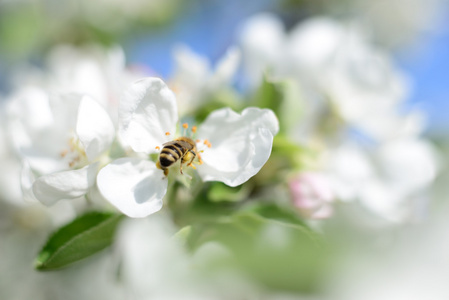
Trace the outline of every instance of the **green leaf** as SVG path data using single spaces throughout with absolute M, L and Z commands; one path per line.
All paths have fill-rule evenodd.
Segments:
M 248 184 L 244 184 L 236 187 L 230 187 L 220 182 L 213 182 L 211 185 L 207 195 L 209 200 L 213 202 L 238 202 L 242 201 L 247 198 L 251 190 L 251 188 Z
M 239 95 L 235 90 L 228 88 L 216 91 L 212 94 L 206 94 L 206 97 L 201 100 L 202 105 L 196 109 L 194 117 L 197 123 L 198 124 L 202 123 L 212 111 L 225 107 L 229 107 L 235 111 L 240 111 L 242 108 L 242 102 Z
M 253 104 L 259 107 L 272 109 L 277 115 L 279 108 L 283 96 L 281 88 L 280 87 L 279 82 L 275 82 L 269 79 L 267 75 L 265 75 L 262 81 L 253 98 Z
M 269 288 L 287 291 L 302 292 L 313 292 L 320 288 L 320 284 L 329 266 L 329 253 L 327 245 L 320 236 L 298 222 L 294 223 L 288 223 L 284 220 L 272 219 L 261 216 L 253 212 L 245 211 L 230 217 L 221 218 L 213 222 L 193 225 L 189 233 L 188 246 L 194 251 L 201 250 L 202 246 L 213 242 L 223 246 L 230 251 L 231 255 L 225 265 L 234 267 L 243 272 L 254 280 Z M 275 215 L 281 215 L 278 211 Z
M 51 236 L 39 254 L 35 262 L 35 268 L 42 271 L 58 269 L 80 260 L 88 257 L 107 247 L 112 243 L 117 226 L 124 216 L 116 214 L 110 213 L 90 212 L 76 219 L 70 223 L 62 227 Z
M 179 241 L 182 244 L 186 244 L 191 234 L 192 228 L 191 226 L 187 226 L 183 227 L 173 236 L 175 240 Z
M 278 116 L 280 124 L 280 133 L 289 132 L 296 129 L 296 125 L 302 120 L 304 112 L 304 103 L 302 94 L 299 86 L 295 81 L 283 79 L 284 80 L 274 80 L 264 75 L 263 81 L 254 95 L 252 99 L 252 105 L 262 108 L 270 108 Z
M 246 211 L 252 212 L 264 218 L 281 222 L 294 226 L 299 226 L 303 227 L 308 228 L 308 225 L 293 211 L 283 207 L 277 205 L 273 203 L 264 203 L 262 204 L 254 205 L 250 207 L 246 208 Z

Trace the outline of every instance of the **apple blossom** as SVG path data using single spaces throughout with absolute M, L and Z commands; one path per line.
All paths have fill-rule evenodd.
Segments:
M 300 23 L 286 33 L 283 25 L 278 18 L 270 14 L 260 14 L 249 19 L 243 27 L 241 36 L 242 54 L 253 84 L 259 82 L 265 72 L 276 78 L 295 78 L 306 98 L 310 118 L 318 119 L 318 124 L 322 123 L 321 117 L 330 111 L 348 127 L 353 127 L 376 139 L 389 139 L 398 136 L 397 127 L 404 127 L 403 123 L 409 119 L 399 113 L 399 104 L 406 99 L 409 89 L 407 78 L 394 66 L 386 53 L 372 44 L 367 34 L 354 22 L 341 22 L 325 17 L 315 17 Z
M 174 56 L 176 65 L 174 75 L 170 81 L 169 85 L 174 87 L 177 95 L 178 105 L 181 116 L 190 113 L 196 109 L 215 93 L 223 90 L 229 87 L 240 63 L 240 51 L 235 47 L 229 48 L 223 57 L 216 63 L 215 68 L 211 68 L 210 63 L 206 58 L 199 55 L 190 50 L 187 46 L 182 45 L 175 48 Z
M 94 44 L 89 46 L 77 47 L 66 45 L 59 45 L 51 49 L 46 58 L 45 69 L 41 70 L 29 65 L 24 66 L 13 74 L 13 83 L 18 91 L 25 86 L 33 86 L 41 89 L 51 94 L 64 94 L 73 93 L 82 94 L 90 96 L 100 103 L 110 115 L 115 124 L 117 117 L 116 116 L 119 98 L 124 88 L 131 83 L 143 76 L 138 69 L 127 68 L 123 50 L 117 46 L 106 49 Z
M 357 201 L 370 212 L 390 222 L 399 222 L 419 216 L 422 212 L 416 210 L 418 202 L 426 201 L 421 195 L 431 184 L 436 177 L 438 168 L 438 157 L 434 148 L 427 141 L 415 137 L 391 141 L 366 150 L 358 144 L 349 142 L 329 151 L 326 155 L 326 171 L 332 184 L 332 188 L 337 198 L 342 201 Z
M 259 171 L 270 156 L 273 138 L 279 129 L 278 121 L 272 110 L 249 107 L 239 114 L 228 108 L 220 109 L 212 112 L 198 128 L 196 132 L 197 147 L 202 160 L 198 160 L 198 173 L 204 181 L 220 181 L 230 186 L 236 186 L 242 184 Z M 155 78 L 144 78 L 134 83 L 126 92 L 120 105 L 119 122 L 119 135 L 124 144 L 129 145 L 134 151 L 148 154 L 155 153 L 162 148 L 163 144 L 174 139 L 178 118 L 176 100 L 174 95 L 161 79 Z M 167 191 L 168 181 L 163 172 L 157 168 L 155 163 L 146 159 L 130 157 L 115 160 L 100 171 L 97 178 L 97 185 L 102 195 L 122 212 L 131 217 L 144 217 L 159 210 L 162 206 L 162 199 Z
M 51 97 L 37 87 L 25 87 L 10 98 L 8 110 L 8 125 L 14 145 L 19 154 L 24 161 L 24 169 L 22 173 L 22 188 L 30 198 L 34 197 L 46 205 L 51 205 L 61 199 L 74 199 L 85 195 L 95 185 L 95 177 L 104 155 L 108 150 L 115 137 L 115 130 L 111 119 L 102 106 L 91 97 L 73 94 Z

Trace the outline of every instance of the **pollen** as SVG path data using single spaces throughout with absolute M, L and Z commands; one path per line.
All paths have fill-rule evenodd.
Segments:
M 68 150 L 64 150 L 62 151 L 61 151 L 60 155 L 63 159 L 68 153 Z
M 188 124 L 187 123 L 183 123 L 182 126 L 185 130 L 186 129 L 188 128 Z
M 196 133 L 197 129 L 197 126 L 193 126 L 191 129 L 192 132 L 195 133 Z
M 198 160 L 198 164 L 200 165 L 204 164 L 203 163 L 200 153 L 201 153 L 205 152 L 202 150 L 197 154 Z
M 165 135 L 168 136 L 170 135 L 170 132 L 165 132 Z
M 205 145 L 209 148 L 211 148 L 212 145 L 211 144 L 206 138 L 203 143 Z

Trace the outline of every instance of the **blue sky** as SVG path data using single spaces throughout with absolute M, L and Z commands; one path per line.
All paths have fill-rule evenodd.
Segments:
M 449 29 L 449 18 L 445 18 L 440 26 L 438 31 L 421 38 L 415 47 L 402 55 L 398 56 L 398 61 L 400 66 L 412 79 L 414 86 L 410 100 L 411 105 L 417 105 L 427 112 L 429 125 L 431 130 L 449 130 Z M 445 15 L 449 17 L 449 12 Z
M 133 62 L 145 63 L 153 68 L 164 77 L 168 76 L 172 69 L 172 55 L 171 51 L 175 45 L 182 43 L 187 45 L 197 53 L 209 57 L 213 62 L 224 53 L 229 45 L 233 43 L 239 24 L 247 17 L 262 10 L 271 8 L 270 1 L 264 0 L 257 1 L 253 0 L 245 1 L 230 0 L 228 1 L 203 1 L 204 5 L 198 6 L 193 6 L 191 10 L 187 11 L 180 15 L 176 22 L 165 28 L 152 30 L 146 32 L 140 36 L 133 36 L 130 40 L 125 42 L 125 48 L 126 52 Z

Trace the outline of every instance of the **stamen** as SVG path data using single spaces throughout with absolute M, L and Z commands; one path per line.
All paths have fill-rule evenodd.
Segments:
M 205 145 L 209 148 L 211 148 L 212 145 L 211 144 L 206 138 L 203 143 L 205 144 L 203 145 Z
M 182 126 L 185 130 L 186 129 L 188 128 L 188 123 L 183 123 Z
M 68 150 L 63 150 L 60 154 L 60 155 L 63 159 L 68 153 Z
M 68 149 L 63 150 L 60 154 L 61 158 L 65 158 L 69 160 L 67 165 L 71 168 L 78 168 L 86 165 L 88 162 L 85 150 L 83 146 L 80 141 L 76 137 L 72 136 L 68 141 Z
M 196 167 L 191 163 L 186 166 L 191 167 L 196 170 Z
M 195 142 L 198 143 L 201 141 L 198 139 L 196 139 Z
M 165 132 L 165 135 L 168 136 L 170 135 L 170 132 Z
M 193 126 L 191 129 L 192 132 L 195 133 L 196 133 L 197 129 L 197 126 Z
M 156 150 L 160 150 L 160 147 L 158 146 L 155 147 Z

